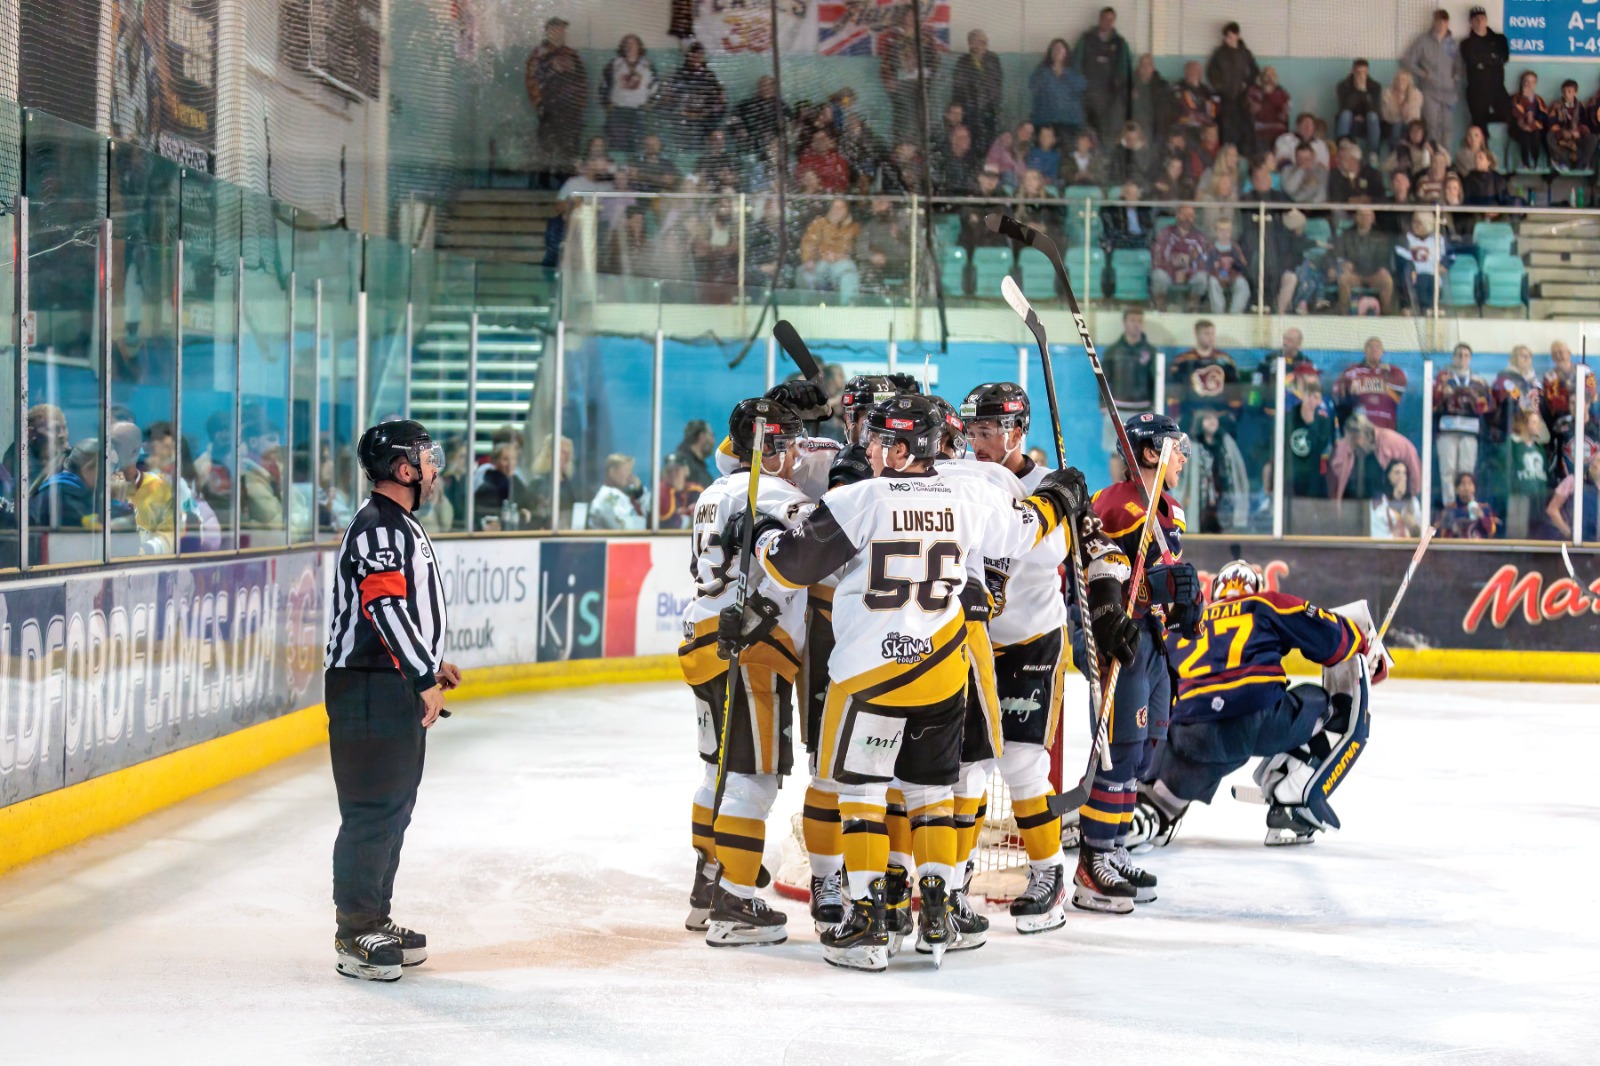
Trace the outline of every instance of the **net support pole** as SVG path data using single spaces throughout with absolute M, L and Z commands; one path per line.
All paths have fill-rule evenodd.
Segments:
M 776 384 L 777 344 L 774 336 L 769 335 L 766 342 L 764 374 L 765 388 L 770 389 Z
M 357 328 L 356 365 L 356 428 L 363 433 L 369 424 L 370 407 L 369 386 L 368 294 L 363 290 L 356 293 Z
M 737 197 L 737 273 L 736 277 L 737 293 L 737 305 L 739 309 L 739 328 L 742 334 L 747 328 L 746 306 L 747 234 L 747 194 L 740 192 Z
M 1274 539 L 1283 539 L 1286 503 L 1285 498 L 1285 474 L 1287 415 L 1286 409 L 1288 360 L 1286 356 L 1279 355 L 1275 389 L 1275 427 L 1273 473 L 1273 502 L 1272 535 Z
M 476 443 L 478 354 L 478 312 L 475 306 L 469 316 L 467 382 L 466 439 L 468 446 L 469 491 L 465 493 L 466 513 L 466 528 L 468 532 L 477 532 L 477 517 L 475 513 L 475 493 L 471 490 L 470 473 L 476 469 L 477 456 Z
M 102 562 L 111 562 L 111 523 L 110 519 L 111 485 L 110 448 L 109 431 L 111 427 L 109 414 L 111 394 L 110 386 L 112 333 L 113 263 L 112 247 L 113 235 L 113 221 L 108 216 L 100 221 L 100 312 L 99 319 L 100 347 L 98 363 L 99 381 L 100 453 L 97 465 L 100 479 L 98 495 L 101 524 Z
M 892 339 L 888 342 L 887 351 L 887 373 L 892 375 L 898 371 L 898 341 Z
M 908 279 L 910 307 L 915 335 L 920 337 L 920 296 L 921 242 L 919 238 L 921 209 L 919 197 L 916 193 L 912 193 L 909 198 L 910 230 Z
M 1166 414 L 1166 373 L 1167 361 L 1165 351 L 1159 348 L 1156 353 L 1155 380 L 1154 411 L 1159 414 Z M 1130 470 L 1129 477 L 1133 476 L 1138 472 Z
M 651 487 L 654 497 L 651 503 L 649 528 L 653 532 L 660 532 L 660 505 L 663 482 L 663 411 L 664 365 L 664 332 L 660 327 L 656 330 L 653 357 L 651 430 L 652 434 L 652 466 L 654 482 Z
M 402 416 L 406 419 L 411 419 L 412 395 L 411 383 L 413 372 L 414 314 L 414 304 L 410 296 L 408 287 L 408 298 L 405 311 L 404 378 L 405 385 L 401 400 Z
M 1096 294 L 1093 286 L 1089 284 L 1091 273 L 1090 266 L 1093 247 L 1093 237 L 1092 222 L 1096 214 L 1092 198 L 1084 201 L 1084 220 L 1083 271 L 1077 287 L 1083 292 L 1084 297 L 1082 309 L 1086 317 L 1093 312 Z
M 1258 321 L 1265 318 L 1267 311 L 1265 260 L 1267 221 L 1267 208 L 1265 202 L 1257 202 L 1257 216 L 1258 238 L 1256 259 L 1257 275 L 1257 297 Z
M 557 322 L 557 332 L 553 388 L 553 428 L 550 451 L 551 509 L 551 532 L 558 532 L 560 525 L 560 485 L 563 472 L 561 457 L 562 452 L 565 360 L 565 321 Z
M 181 465 L 177 442 L 181 438 L 184 359 L 183 297 L 184 249 L 182 218 L 181 174 L 180 182 L 178 238 L 174 254 L 175 270 L 171 298 L 174 315 L 174 352 L 172 418 L 175 470 Z M 182 528 L 181 510 L 174 505 L 172 517 L 172 554 L 178 554 Z
M 1418 488 L 1421 505 L 1421 525 L 1424 529 L 1432 523 L 1433 484 L 1432 465 L 1434 438 L 1434 408 L 1433 399 L 1434 363 L 1430 358 L 1423 361 L 1423 387 L 1422 391 L 1423 413 L 1421 468 L 1421 484 Z M 1442 492 L 1446 486 L 1441 486 Z
M 15 258 L 14 295 L 16 311 L 15 334 L 15 437 L 18 459 L 16 477 L 18 548 L 18 568 L 24 573 L 31 567 L 29 510 L 30 506 L 30 457 L 28 444 L 29 368 L 29 353 L 33 341 L 32 318 L 29 303 L 29 225 L 28 200 L 26 196 L 18 196 L 15 223 Z
M 1017 375 L 1016 382 L 1025 392 L 1027 388 L 1027 373 L 1029 349 L 1025 346 L 1019 345 L 1017 349 Z
M 1437 341 L 1441 318 L 1440 279 L 1443 268 L 1443 255 L 1435 256 L 1433 275 L 1433 301 L 1432 316 L 1435 332 L 1435 339 L 1431 347 L 1438 347 Z M 1442 230 L 1442 207 L 1438 204 L 1434 204 L 1433 240 L 1435 249 L 1442 250 L 1444 244 Z M 1426 380 L 1428 394 L 1431 395 L 1431 373 Z M 1423 479 L 1425 483 L 1431 482 L 1431 477 L 1425 470 Z
M 1574 395 L 1574 504 L 1573 545 L 1582 546 L 1584 542 L 1584 506 L 1585 482 L 1588 475 L 1588 466 L 1586 453 L 1587 431 L 1588 386 L 1591 370 L 1587 365 L 1581 364 L 1575 368 L 1574 381 L 1575 388 Z

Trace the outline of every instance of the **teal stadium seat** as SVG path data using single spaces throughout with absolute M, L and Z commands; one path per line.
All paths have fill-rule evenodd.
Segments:
M 1008 247 L 981 247 L 974 250 L 972 256 L 975 278 L 973 296 L 984 299 L 997 299 L 1001 297 L 1000 287 L 1003 278 L 1009 275 L 1015 266 L 1014 249 Z
M 1506 253 L 1493 253 L 1485 257 L 1482 265 L 1484 300 L 1484 305 L 1497 308 L 1526 308 L 1526 269 L 1519 257 Z
M 1077 251 L 1066 262 L 1070 279 L 1073 283 L 1075 294 L 1081 299 L 1102 299 L 1104 292 L 1104 275 L 1107 262 L 1105 252 L 1099 247 L 1092 247 L 1088 254 L 1087 277 L 1083 277 L 1085 268 L 1083 252 Z
M 958 245 L 946 243 L 941 250 L 941 260 L 940 264 L 942 289 L 945 297 L 960 297 L 966 293 L 966 282 L 965 277 L 968 260 L 967 251 Z
M 1447 283 L 1442 296 L 1445 306 L 1458 308 L 1477 307 L 1479 303 L 1478 293 L 1480 274 L 1478 261 L 1470 256 L 1459 256 L 1448 265 L 1446 276 Z
M 1018 255 L 1019 278 L 1021 287 L 1025 295 L 1033 302 L 1052 300 L 1057 297 L 1057 278 L 1054 267 L 1044 255 L 1026 251 Z
M 961 222 L 960 215 L 952 214 L 936 214 L 933 221 L 933 229 L 936 237 L 941 244 L 952 245 L 958 242 L 960 236 Z
M 1479 265 L 1483 265 L 1489 256 L 1495 254 L 1513 254 L 1515 250 L 1515 233 L 1510 224 L 1505 222 L 1483 221 L 1473 228 L 1472 241 L 1476 246 Z
M 1114 273 L 1114 285 L 1113 298 L 1120 301 L 1145 302 L 1149 301 L 1149 281 L 1152 259 L 1151 252 L 1143 249 L 1117 249 L 1111 257 L 1111 266 Z

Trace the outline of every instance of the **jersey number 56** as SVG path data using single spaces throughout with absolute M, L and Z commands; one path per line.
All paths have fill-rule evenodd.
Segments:
M 895 611 L 905 607 L 914 596 L 918 607 L 928 613 L 941 613 L 948 608 L 955 588 L 961 584 L 959 568 L 962 552 L 959 544 L 949 541 L 940 541 L 930 544 L 912 540 L 874 541 L 869 550 L 869 587 L 863 598 L 865 606 L 872 610 Z M 921 558 L 924 562 L 924 576 L 919 580 L 896 577 L 889 573 L 891 560 L 899 558 Z

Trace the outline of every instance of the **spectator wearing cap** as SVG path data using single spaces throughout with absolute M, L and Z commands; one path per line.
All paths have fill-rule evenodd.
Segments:
M 1340 139 L 1353 136 L 1363 141 L 1368 152 L 1375 154 L 1383 140 L 1380 87 L 1370 76 L 1370 68 L 1366 59 L 1356 58 L 1352 65 L 1351 73 L 1337 85 L 1336 91 L 1338 110 L 1336 133 Z
M 1401 65 L 1411 73 L 1423 96 L 1422 118 L 1431 139 L 1448 144 L 1452 139 L 1455 108 L 1460 99 L 1466 72 L 1459 46 L 1450 29 L 1448 12 L 1440 8 L 1433 13 L 1430 29 L 1413 40 L 1401 58 Z
M 551 172 L 565 175 L 573 172 L 577 161 L 588 92 L 586 67 L 579 53 L 566 43 L 568 21 L 558 16 L 546 20 L 543 41 L 530 54 L 525 70 L 526 89 L 538 120 L 536 138 L 541 166 Z
M 1000 111 L 1003 100 L 1003 74 L 998 56 L 990 52 L 988 36 L 984 30 L 975 27 L 967 34 L 968 52 L 957 60 L 953 69 L 950 102 L 962 106 L 964 122 L 972 132 L 975 151 L 986 153 L 998 134 Z
M 1486 8 L 1474 5 L 1469 12 L 1469 32 L 1460 43 L 1459 50 L 1465 68 L 1466 94 L 1471 124 L 1487 129 L 1490 123 L 1508 123 L 1510 116 L 1510 105 L 1505 86 L 1505 69 L 1510 57 L 1509 41 L 1505 35 L 1489 28 Z
M 1096 26 L 1083 34 L 1078 41 L 1075 54 L 1076 64 L 1085 79 L 1085 116 L 1088 126 L 1095 130 L 1101 144 L 1108 144 L 1116 137 L 1128 113 L 1128 96 L 1133 69 L 1131 47 L 1116 29 L 1117 12 L 1111 7 L 1103 7 L 1098 14 Z
M 1245 156 L 1253 154 L 1255 145 L 1254 124 L 1249 111 L 1247 98 L 1250 88 L 1257 83 L 1260 72 L 1253 54 L 1242 40 L 1238 22 L 1228 22 L 1223 29 L 1221 43 L 1212 53 L 1206 68 L 1207 81 L 1218 96 L 1218 117 L 1223 141 L 1237 146 Z

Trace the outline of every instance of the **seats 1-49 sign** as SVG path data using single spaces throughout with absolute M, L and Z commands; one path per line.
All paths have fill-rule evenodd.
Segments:
M 1503 31 L 1508 38 L 1512 56 L 1580 57 L 1587 58 L 1600 56 L 1600 5 L 1590 0 L 1505 0 Z

